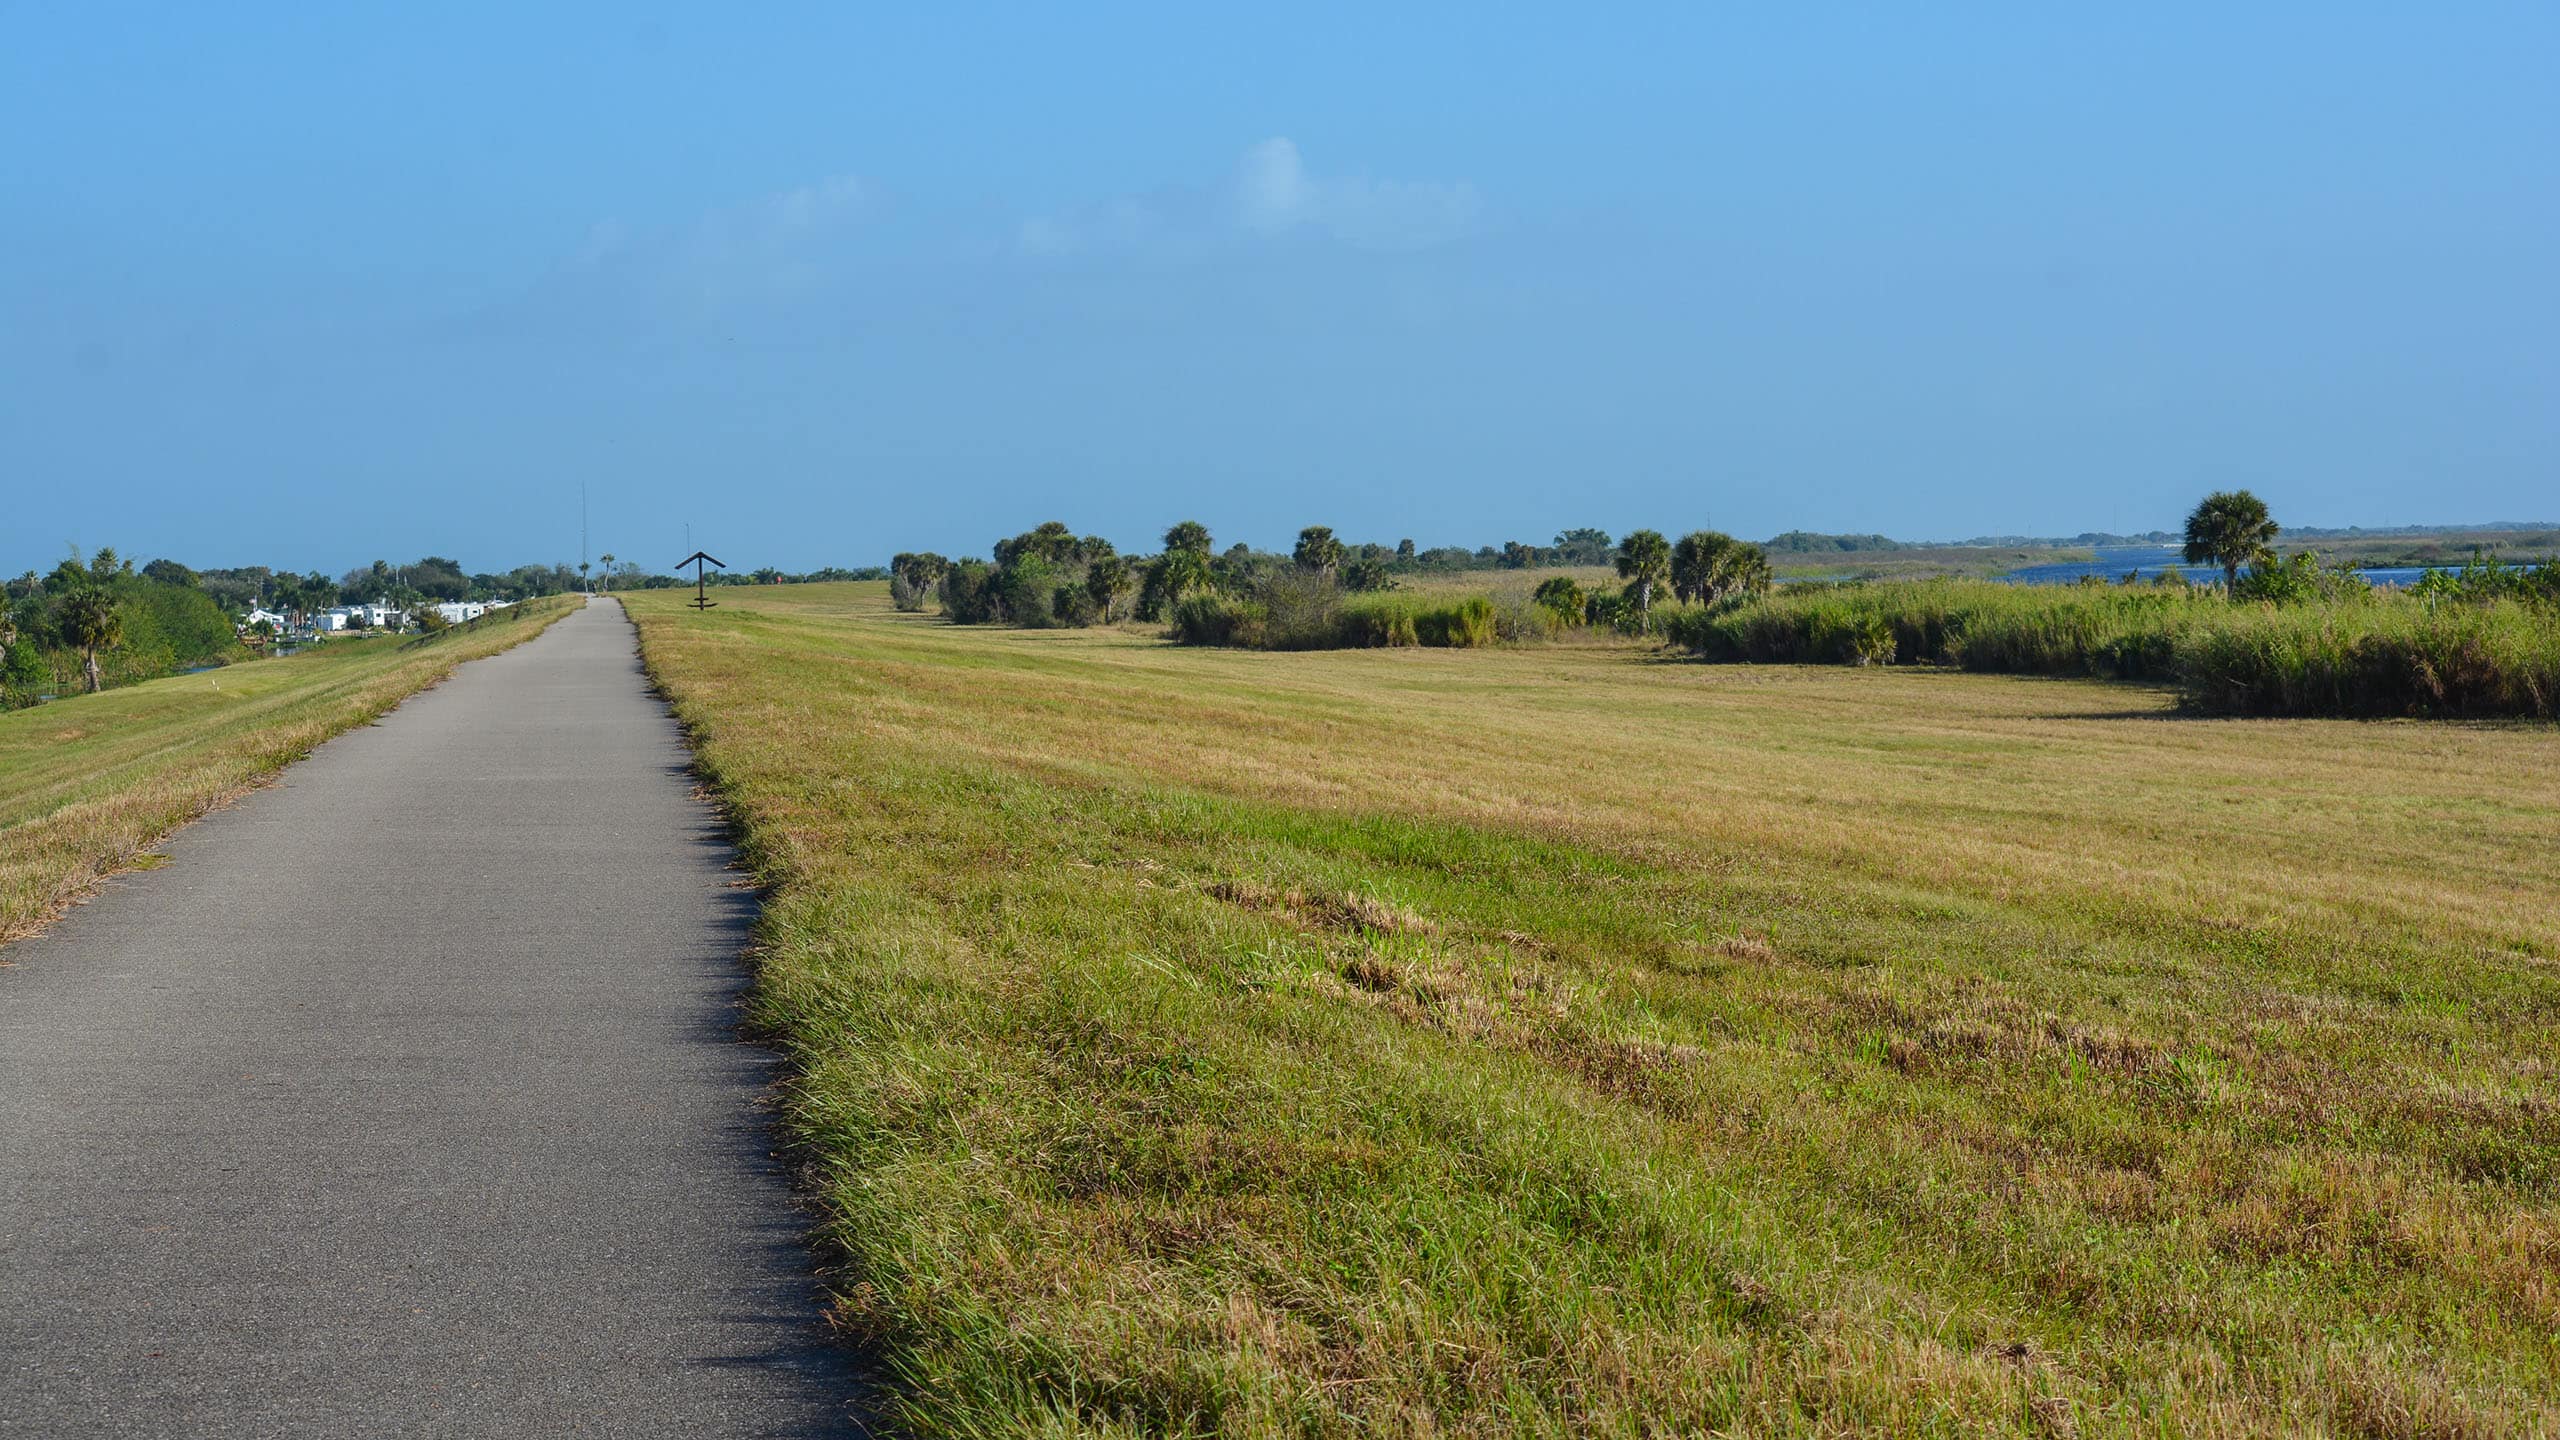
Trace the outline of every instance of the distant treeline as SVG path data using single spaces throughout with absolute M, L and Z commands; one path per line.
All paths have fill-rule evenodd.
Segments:
M 6 584 L 6 606 L 0 606 L 0 708 L 18 708 L 50 695 L 98 689 L 201 665 L 222 664 L 245 655 L 225 609 L 200 588 L 170 580 L 164 568 L 139 571 L 108 548 L 88 560 L 67 559 L 47 575 L 28 574 Z
M 524 565 L 503 573 L 470 573 L 451 558 L 430 556 L 406 563 L 375 561 L 334 576 L 318 571 L 300 573 L 263 566 L 197 569 L 164 557 L 138 567 L 107 547 L 85 560 L 75 555 L 45 574 L 31 570 L 0 585 L 0 708 L 22 707 L 49 696 L 115 686 L 184 670 L 250 658 L 239 633 L 252 611 L 272 612 L 292 624 L 341 604 L 378 603 L 413 612 L 443 601 L 516 602 L 579 590 L 592 579 L 598 587 L 657 588 L 691 584 L 690 579 L 652 574 L 607 554 L 604 566 Z M 883 566 L 789 574 L 769 568 L 742 574 L 713 573 L 709 583 L 723 585 L 887 578 Z
M 1651 629 L 1661 605 L 1714 605 L 1768 588 L 1772 577 L 1765 550 L 1719 532 L 1695 531 L 1676 542 L 1642 529 L 1615 541 L 1599 530 L 1566 531 L 1552 548 L 1522 546 L 1496 563 L 1523 570 L 1534 564 L 1609 565 L 1626 581 L 1622 589 L 1586 588 L 1570 575 L 1553 575 L 1531 594 L 1438 600 L 1391 594 L 1406 576 L 1438 569 L 1407 541 L 1395 547 L 1343 543 L 1328 526 L 1308 526 L 1287 556 L 1235 545 L 1220 553 L 1205 526 L 1189 520 L 1169 528 L 1155 556 L 1123 556 L 1108 542 L 1053 521 L 996 543 L 990 559 L 950 560 L 933 553 L 901 553 L 892 560 L 892 601 L 902 610 L 921 611 L 931 597 L 956 624 L 1004 623 L 1033 628 L 1106 624 L 1125 619 L 1165 622 L 1184 643 L 1287 649 L 1409 645 L 1472 646 L 1591 625 L 1636 632 Z
M 1827 534 L 1797 530 L 1783 533 L 1765 542 L 1765 549 L 1774 554 L 1828 554 L 1896 551 L 1915 547 L 1879 534 Z

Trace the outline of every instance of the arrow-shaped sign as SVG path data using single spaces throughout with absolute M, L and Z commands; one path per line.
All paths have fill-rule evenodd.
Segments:
M 727 569 L 726 565 L 701 550 L 676 563 L 676 569 L 686 564 L 694 564 L 697 569 L 697 597 L 690 605 L 698 610 L 714 608 L 717 602 L 712 602 L 707 599 L 705 566 Z

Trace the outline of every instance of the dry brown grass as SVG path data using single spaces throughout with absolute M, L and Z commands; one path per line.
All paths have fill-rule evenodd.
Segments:
M 1279 655 L 1171 649 L 1136 634 L 967 631 L 888 612 L 875 586 L 762 590 L 704 618 L 640 597 L 645 644 L 770 883 L 758 1008 L 799 1066 L 790 1109 L 851 1264 L 845 1310 L 911 1381 L 912 1419 L 944 1433 L 1509 1433 L 2536 1434 L 2560 1417 L 2560 746 L 2550 728 L 2176 719 L 2160 693 L 2095 683 L 1884 671 L 1688 666 L 1623 648 Z

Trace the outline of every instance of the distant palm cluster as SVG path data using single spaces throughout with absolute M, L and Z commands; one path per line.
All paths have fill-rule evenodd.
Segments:
M 1193 643 L 1296 649 L 1408 644 L 1461 646 L 1488 643 L 1524 626 L 1544 632 L 1593 625 L 1641 631 L 1652 627 L 1657 600 L 1667 592 L 1679 605 L 1715 606 L 1768 590 L 1772 573 L 1764 548 L 1716 531 L 1693 531 L 1675 543 L 1649 529 L 1614 540 L 1603 530 L 1565 530 L 1547 547 L 1512 541 L 1498 548 L 1419 550 L 1409 538 L 1395 545 L 1346 543 L 1328 526 L 1307 526 L 1286 556 L 1238 544 L 1218 552 L 1205 525 L 1187 520 L 1169 528 L 1154 556 L 1123 556 L 1108 542 L 1053 521 L 996 543 L 989 559 L 950 560 L 933 553 L 900 553 L 891 563 L 892 599 L 899 609 L 916 613 L 934 599 L 954 623 L 1076 628 L 1131 620 L 1170 623 L 1177 637 Z M 1412 577 L 1463 571 L 1614 567 L 1623 587 L 1588 586 L 1571 575 L 1550 576 L 1529 597 L 1529 610 L 1505 615 L 1488 596 L 1440 600 L 1393 595 Z

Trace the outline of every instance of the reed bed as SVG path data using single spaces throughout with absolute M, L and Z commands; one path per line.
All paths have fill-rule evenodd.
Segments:
M 2560 609 L 2530 599 L 2421 596 L 2372 591 L 2296 604 L 2232 603 L 2215 590 L 2183 587 L 2032 587 L 1981 582 L 1935 581 L 1789 588 L 1734 609 L 1677 613 L 1665 621 L 1668 637 L 1710 662 L 1944 664 L 1978 672 L 2114 678 L 2168 683 L 2191 710 L 2225 714 L 2560 719 Z

